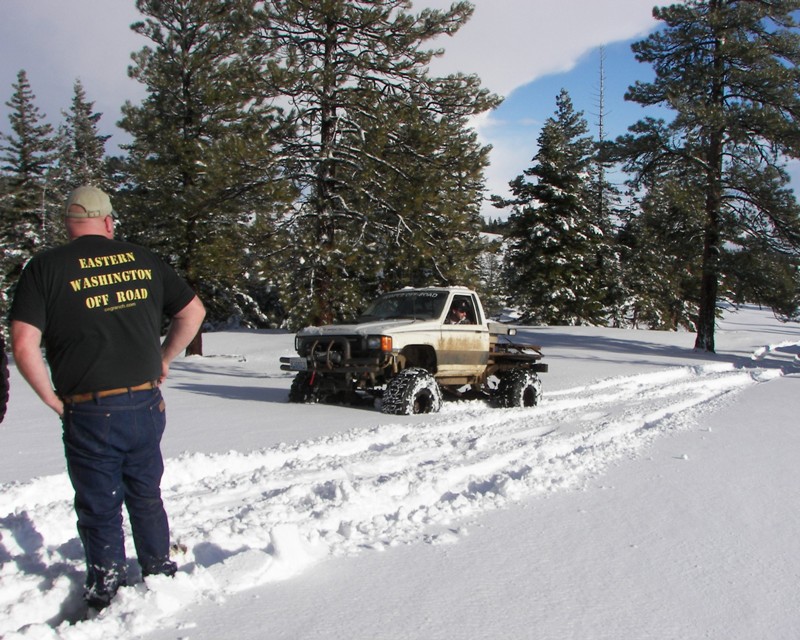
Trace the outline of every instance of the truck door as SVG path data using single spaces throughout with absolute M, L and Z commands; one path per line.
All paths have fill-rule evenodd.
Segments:
M 455 294 L 444 317 L 441 332 L 440 347 L 437 351 L 437 377 L 451 377 L 474 376 L 482 374 L 488 361 L 489 345 L 489 335 L 485 318 L 480 317 L 479 307 L 472 294 Z

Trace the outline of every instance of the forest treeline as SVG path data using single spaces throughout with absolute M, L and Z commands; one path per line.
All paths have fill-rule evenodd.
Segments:
M 796 319 L 800 300 L 800 211 L 786 169 L 800 155 L 800 36 L 795 18 L 800 0 L 694 0 L 653 10 L 661 28 L 632 46 L 636 59 L 653 67 L 654 80 L 633 84 L 624 98 L 671 115 L 671 119 L 645 117 L 614 141 L 590 135 L 587 121 L 565 90 L 555 97 L 554 114 L 543 125 L 529 166 L 510 177 L 510 197 L 484 193 L 489 154 L 471 126 L 474 117 L 501 104 L 474 75 L 431 76 L 432 40 L 457 31 L 472 15 L 473 5 L 457 1 L 449 9 L 414 12 L 408 0 L 136 0 L 141 20 L 130 27 L 150 41 L 134 58 L 128 74 L 147 89 L 141 104 L 124 104 L 118 127 L 130 137 L 119 155 L 108 156 L 94 104 L 79 81 L 57 127 L 45 120 L 24 69 L 10 89 L 8 122 L 0 139 L 0 232 L 4 249 L 0 269 L 0 303 L 4 316 L 20 271 L 33 253 L 62 242 L 61 208 L 65 194 L 79 184 L 94 184 L 112 193 L 119 237 L 151 247 L 180 271 L 204 300 L 212 326 L 288 327 L 347 319 L 380 292 L 406 286 L 465 285 L 479 289 L 493 311 L 514 305 L 526 323 L 611 325 L 694 330 L 696 348 L 713 352 L 715 315 L 721 302 L 767 304 L 783 319 Z M 498 208 L 498 219 L 484 220 L 480 210 L 487 194 Z

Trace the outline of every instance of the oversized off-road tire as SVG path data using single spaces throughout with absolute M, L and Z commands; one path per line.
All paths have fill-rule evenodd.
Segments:
M 502 377 L 495 392 L 495 404 L 500 407 L 508 408 L 517 407 L 531 407 L 537 405 L 541 397 L 541 382 L 535 372 L 526 369 L 518 368 L 512 370 Z
M 302 371 L 297 373 L 292 382 L 289 393 L 289 402 L 296 403 L 313 403 L 318 402 L 318 383 L 315 372 Z
M 8 362 L 2 333 L 0 333 L 0 423 L 3 421 L 7 406 L 9 395 L 9 381 Z
M 442 404 L 442 395 L 438 384 L 428 371 L 418 368 L 410 368 L 402 371 L 389 381 L 384 392 L 381 410 L 384 414 L 407 415 L 438 412 Z

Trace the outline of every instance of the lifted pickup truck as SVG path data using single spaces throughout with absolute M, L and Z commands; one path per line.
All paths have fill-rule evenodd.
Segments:
M 381 408 L 384 413 L 402 415 L 435 412 L 441 408 L 443 392 L 456 397 L 484 397 L 501 407 L 529 407 L 537 404 L 541 396 L 541 383 L 537 374 L 548 370 L 548 365 L 539 361 L 543 358 L 540 346 L 513 342 L 516 329 L 487 319 L 478 296 L 474 291 L 460 287 L 446 288 L 408 288 L 386 293 L 371 303 L 355 323 L 304 328 L 295 335 L 296 357 L 281 356 L 281 370 L 297 372 L 289 393 L 290 402 L 351 401 L 382 398 Z

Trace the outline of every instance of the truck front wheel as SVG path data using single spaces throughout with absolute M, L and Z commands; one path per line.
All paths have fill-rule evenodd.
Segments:
M 381 410 L 384 414 L 407 415 L 438 412 L 442 404 L 442 395 L 438 384 L 428 371 L 418 368 L 410 368 L 402 371 L 389 381 L 384 392 Z
M 500 407 L 508 408 L 517 407 L 531 407 L 537 405 L 541 396 L 541 382 L 535 372 L 525 369 L 516 368 L 512 370 L 500 380 L 495 395 L 496 404 Z
M 289 393 L 289 402 L 294 403 L 316 403 L 319 399 L 318 389 L 319 385 L 315 373 L 302 371 L 297 373 L 291 385 Z

